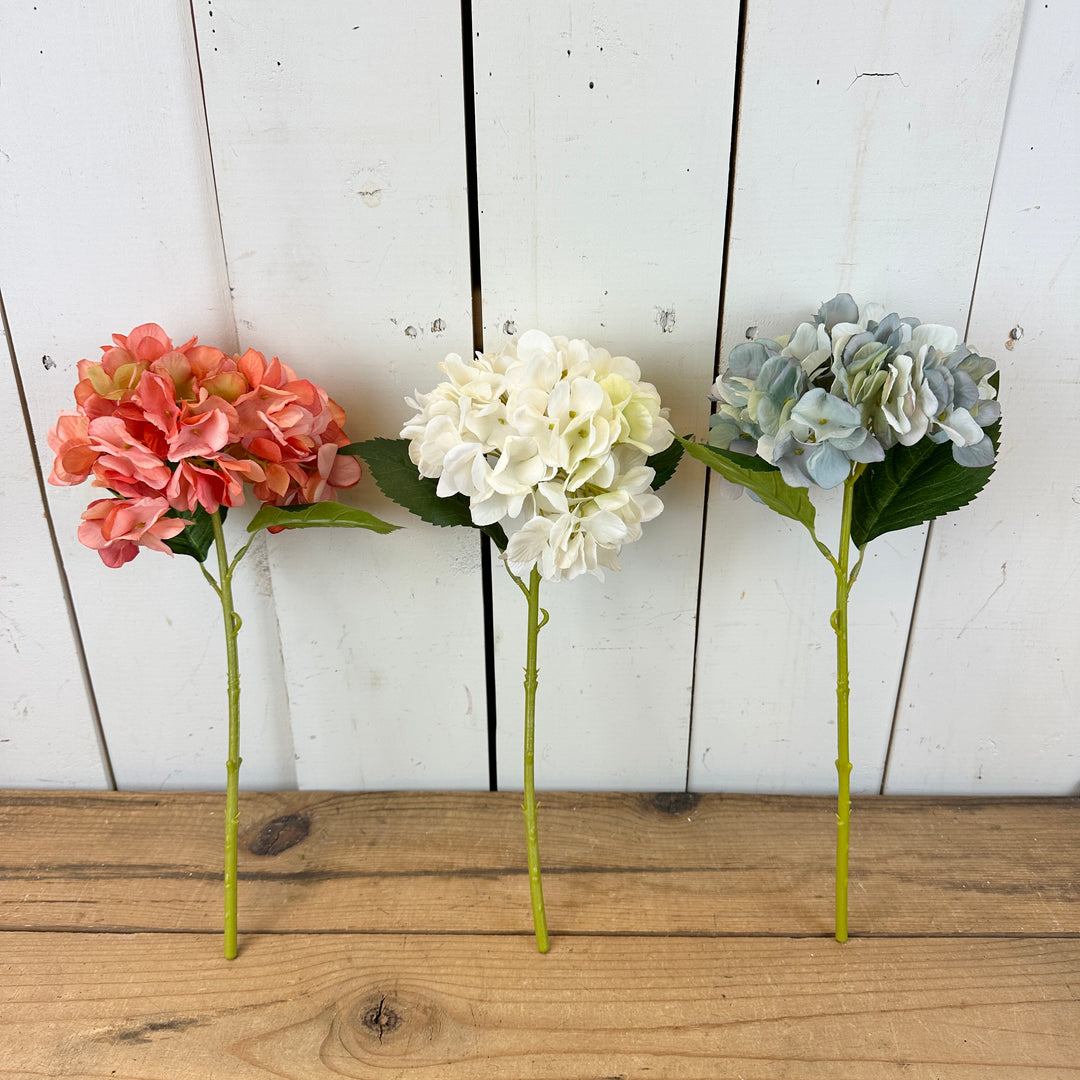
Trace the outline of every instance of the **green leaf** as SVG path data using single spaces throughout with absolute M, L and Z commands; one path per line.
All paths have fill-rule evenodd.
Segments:
M 305 504 L 282 507 L 265 505 L 255 514 L 247 528 L 252 533 L 271 527 L 300 528 L 342 527 L 351 528 L 363 528 L 383 534 L 397 530 L 401 527 L 386 522 L 365 511 L 346 506 L 333 501 L 324 501 L 312 504 Z
M 646 465 L 654 469 L 655 474 L 650 486 L 652 490 L 658 490 L 672 477 L 684 452 L 683 447 L 679 441 L 675 440 L 668 448 L 647 458 Z
M 869 465 L 855 483 L 853 498 L 852 540 L 859 548 L 885 533 L 918 525 L 964 506 L 971 502 L 986 484 L 995 466 L 965 467 L 954 462 L 951 442 L 936 443 L 924 438 L 911 447 L 896 445 L 888 450 L 883 461 Z M 1000 421 L 985 430 L 993 442 L 996 452 L 999 445 Z
M 438 526 L 465 526 L 477 528 L 490 537 L 500 551 L 506 550 L 507 535 L 498 523 L 477 527 L 472 520 L 468 498 L 460 494 L 445 498 L 437 495 L 437 479 L 420 476 L 416 466 L 409 457 L 408 441 L 401 439 L 375 438 L 343 447 L 338 452 L 361 458 L 366 462 L 379 489 L 392 500 L 429 523 Z
M 801 523 L 814 535 L 815 509 L 806 489 L 791 487 L 783 479 L 778 469 L 758 457 L 701 445 L 686 439 L 679 438 L 687 453 L 716 471 L 730 481 L 746 488 L 768 507 L 783 516 Z
M 195 512 L 171 510 L 163 517 L 184 519 L 194 522 L 180 533 L 164 542 L 175 554 L 187 555 L 201 563 L 205 561 L 210 550 L 214 544 L 214 536 L 211 516 L 201 505 L 197 505 Z M 221 506 L 218 512 L 223 523 L 227 515 L 227 507 Z

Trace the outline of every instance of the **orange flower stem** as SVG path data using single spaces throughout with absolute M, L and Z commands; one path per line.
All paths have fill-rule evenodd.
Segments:
M 240 691 L 237 640 L 241 620 L 234 610 L 231 586 L 232 573 L 239 556 L 230 565 L 220 515 L 217 511 L 211 514 L 218 565 L 218 590 L 222 608 L 225 634 L 228 678 L 228 748 L 225 828 L 224 893 L 224 957 L 233 960 L 237 954 L 237 848 L 239 812 L 238 805 L 238 782 L 241 760 L 239 752 L 239 697 Z

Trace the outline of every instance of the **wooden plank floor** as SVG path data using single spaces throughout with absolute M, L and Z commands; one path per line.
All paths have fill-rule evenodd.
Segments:
M 546 793 L 542 798 L 541 839 L 553 950 L 537 955 L 531 933 L 519 797 L 511 793 L 248 794 L 241 797 L 240 956 L 232 963 L 220 959 L 222 795 L 5 792 L 0 801 L 0 1079 L 58 1077 L 130 1080 L 385 1078 L 548 1080 L 780 1080 L 1080 1078 L 1080 799 L 860 799 L 853 814 L 852 940 L 842 947 L 831 940 L 834 807 L 827 799 Z

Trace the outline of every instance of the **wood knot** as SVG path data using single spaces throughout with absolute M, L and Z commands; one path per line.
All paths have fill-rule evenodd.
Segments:
M 353 1060 L 369 1062 L 399 1059 L 408 1061 L 410 1065 L 434 1064 L 446 1061 L 445 1027 L 447 1020 L 442 1009 L 423 993 L 397 987 L 393 992 L 374 990 L 342 1002 L 323 1048 L 325 1060 L 341 1049 Z
M 381 1043 L 384 1036 L 395 1031 L 400 1025 L 402 1021 L 400 1016 L 394 1009 L 392 1004 L 388 1004 L 385 997 L 371 1007 L 363 1014 L 361 1022 L 363 1026 L 376 1035 Z
M 302 814 L 287 814 L 271 820 L 263 824 L 248 845 L 248 850 L 253 854 L 259 856 L 275 856 L 296 845 L 306 838 L 310 831 L 311 823 L 309 818 Z
M 687 792 L 657 793 L 651 801 L 654 808 L 662 813 L 674 816 L 684 815 L 696 807 L 700 799 L 699 795 Z

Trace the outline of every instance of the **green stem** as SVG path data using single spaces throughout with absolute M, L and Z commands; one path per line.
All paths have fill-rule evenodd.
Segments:
M 831 622 L 836 635 L 837 649 L 837 729 L 838 753 L 836 764 L 838 776 L 837 838 L 835 889 L 835 937 L 838 942 L 846 942 L 848 935 L 848 862 L 850 827 L 850 775 L 852 767 L 849 747 L 848 596 L 855 575 L 848 577 L 854 485 L 857 477 L 854 472 L 845 482 L 839 548 L 835 565 L 836 587 L 836 607 Z
M 547 619 L 547 612 L 540 621 L 539 592 L 540 572 L 533 566 L 527 591 L 528 605 L 528 626 L 527 655 L 524 686 L 525 690 L 524 797 L 523 811 L 526 824 L 528 865 L 531 901 L 537 947 L 542 954 L 550 949 L 543 896 L 538 844 L 537 808 L 534 785 L 534 748 L 535 702 L 538 679 L 537 656 L 537 641 L 539 629 Z
M 210 515 L 214 534 L 219 576 L 217 589 L 221 602 L 225 633 L 228 679 L 228 710 L 229 714 L 225 835 L 224 888 L 224 954 L 226 959 L 235 959 L 237 952 L 237 845 L 239 812 L 238 803 L 238 782 L 241 760 L 239 752 L 239 698 L 240 690 L 237 642 L 240 620 L 234 610 L 231 586 L 232 573 L 240 556 L 230 564 L 225 542 L 220 514 L 216 511 Z

